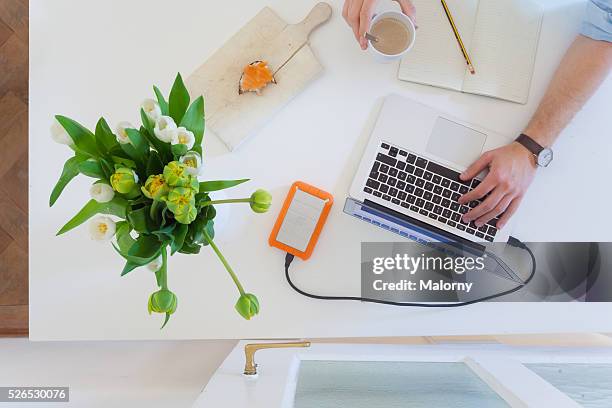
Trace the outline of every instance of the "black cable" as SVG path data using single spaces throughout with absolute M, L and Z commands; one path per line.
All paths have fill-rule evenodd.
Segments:
M 318 295 L 306 292 L 297 287 L 292 281 L 289 274 L 289 267 L 295 256 L 287 252 L 285 260 L 285 272 L 286 280 L 293 290 L 302 295 L 310 298 L 322 300 L 348 300 L 382 304 L 396 306 L 423 307 L 428 307 L 432 308 L 439 307 L 456 307 L 465 306 L 489 300 L 507 295 L 515 292 L 524 287 L 531 281 L 535 274 L 536 268 L 536 260 L 532 250 L 519 240 L 513 237 L 509 237 L 508 245 L 523 249 L 529 253 L 532 261 L 532 267 L 530 275 L 524 282 L 509 290 L 468 301 L 453 303 L 422 303 L 389 301 L 371 298 L 352 296 L 330 296 Z M 503 261 L 496 257 L 499 263 Z

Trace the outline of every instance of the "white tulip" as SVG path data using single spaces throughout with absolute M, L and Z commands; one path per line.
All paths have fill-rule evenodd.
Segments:
M 121 144 L 129 144 L 130 140 L 127 134 L 126 129 L 134 129 L 134 126 L 128 122 L 123 121 L 125 122 L 120 122 L 117 126 L 116 131 L 116 135 L 117 141 Z
M 167 143 L 171 143 L 175 136 L 177 132 L 177 127 L 174 121 L 171 117 L 167 116 L 161 116 L 156 122 L 154 130 L 155 136 L 160 140 Z
M 161 109 L 157 101 L 150 99 L 146 99 L 142 102 L 141 107 L 149 118 L 155 122 L 162 116 Z
M 161 255 L 160 256 L 146 265 L 147 268 L 152 272 L 156 272 L 161 268 L 163 263 Z
M 195 143 L 195 139 L 194 134 L 190 131 L 183 127 L 179 127 L 172 141 L 170 142 L 174 145 L 179 144 L 187 145 L 187 149 L 191 149 Z
M 96 201 L 100 203 L 106 203 L 112 200 L 115 194 L 113 188 L 109 185 L 105 183 L 96 183 L 91 186 L 90 190 L 90 194 L 92 198 Z
M 102 241 L 107 241 L 111 239 L 114 235 L 116 231 L 116 226 L 114 221 L 108 217 L 102 216 L 97 216 L 90 221 L 89 226 L 90 235 L 93 240 Z
M 179 159 L 180 163 L 184 164 L 188 173 L 195 176 L 199 175 L 202 169 L 202 159 L 199 153 L 194 151 L 189 151 L 183 156 Z
M 55 119 L 54 119 L 50 129 L 52 139 L 56 142 L 60 144 L 73 145 L 74 143 L 72 139 L 62 125 Z

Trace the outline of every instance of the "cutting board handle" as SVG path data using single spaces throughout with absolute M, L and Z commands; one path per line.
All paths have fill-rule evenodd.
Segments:
M 312 31 L 320 25 L 326 22 L 331 17 L 332 13 L 332 8 L 329 4 L 324 2 L 319 2 L 321 3 L 316 4 L 306 17 L 301 22 L 297 24 L 303 32 L 307 39 Z

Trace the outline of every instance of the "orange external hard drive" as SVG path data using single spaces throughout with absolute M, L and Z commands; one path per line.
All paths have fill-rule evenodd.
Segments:
M 310 257 L 316 244 L 324 224 L 327 218 L 333 203 L 333 198 L 330 194 L 304 182 L 299 181 L 292 184 L 269 238 L 270 245 L 305 260 Z

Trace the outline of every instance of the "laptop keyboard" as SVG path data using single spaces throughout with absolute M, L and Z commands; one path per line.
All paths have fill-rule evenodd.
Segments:
M 460 173 L 456 171 L 401 148 L 383 142 L 380 146 L 375 160 L 364 188 L 364 192 L 403 207 L 405 209 L 422 215 L 445 224 L 449 227 L 488 241 L 493 241 L 497 232 L 496 223 L 499 217 L 492 220 L 478 228 L 473 222 L 467 223 L 460 218 L 471 209 L 480 204 L 483 200 L 475 200 L 463 205 L 459 204 L 458 200 L 461 196 L 477 187 L 481 180 L 475 179 L 465 182 L 459 179 Z

